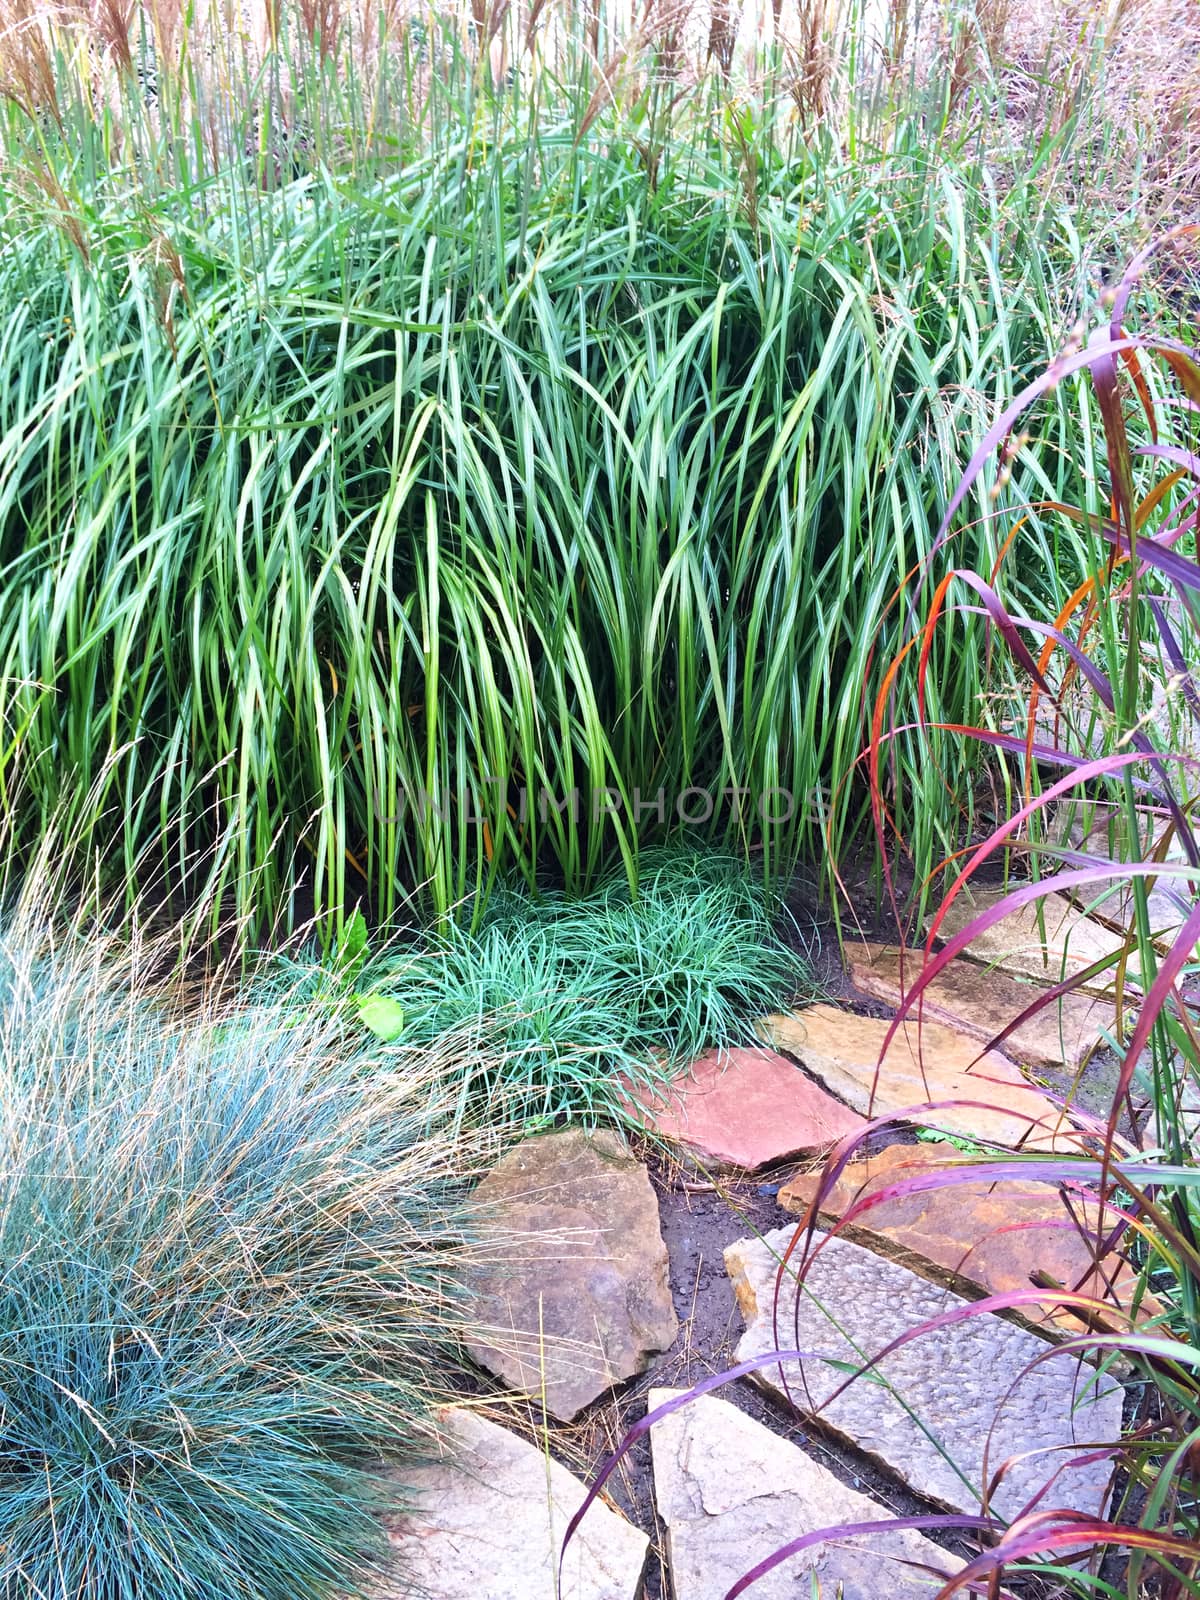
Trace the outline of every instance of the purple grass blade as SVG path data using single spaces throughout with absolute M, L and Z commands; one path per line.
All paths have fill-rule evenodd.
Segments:
M 1178 834 L 1192 865 L 1200 868 L 1200 847 L 1195 840 L 1184 813 L 1174 795 L 1164 764 L 1163 754 L 1157 751 L 1144 731 L 1136 727 L 1129 733 L 1129 741 L 1146 756 L 1148 762 L 1161 779 L 1165 802 L 1169 808 Z M 1114 697 L 1109 681 L 1080 649 L 1060 629 L 1021 618 L 1009 618 L 1013 622 L 1053 639 L 1059 647 L 1067 652 L 1110 712 L 1114 709 Z M 1058 704 L 1058 697 L 1048 688 L 1039 674 L 1037 678 L 1038 685 Z M 1019 665 L 1024 667 L 1028 653 L 1022 644 L 1021 653 L 1014 652 Z M 962 606 L 953 609 L 982 615 L 981 608 Z M 1005 642 L 1012 643 L 1005 631 Z
M 930 559 L 947 540 L 953 519 L 989 458 L 1010 435 L 1014 425 L 1029 406 L 1067 377 L 1091 365 L 1100 358 L 1134 350 L 1169 351 L 1187 359 L 1191 353 L 1186 346 L 1174 340 L 1125 336 L 1111 339 L 1103 345 L 1059 356 L 1007 406 L 976 449 L 946 509 L 930 552 Z
M 995 1535 L 1002 1533 L 1004 1525 L 988 1517 L 938 1514 L 892 1518 L 835 1525 L 799 1536 L 780 1547 L 758 1563 L 726 1592 L 724 1600 L 736 1600 L 753 1585 L 787 1560 L 814 1545 L 831 1541 L 905 1529 L 929 1529 L 933 1531 L 961 1529 Z M 906 1566 L 924 1572 L 937 1571 L 922 1563 L 906 1562 Z
M 1046 681 L 1018 631 L 1017 620 L 1010 615 L 991 585 L 968 569 L 954 569 L 953 575 L 975 590 L 983 600 L 983 611 L 999 630 L 1017 662 L 1045 694 L 1057 701 L 1054 691 Z M 981 608 L 962 607 L 954 609 L 976 610 Z
M 1167 618 L 1159 597 L 1151 595 L 1149 602 L 1168 661 L 1180 687 L 1185 703 L 1194 719 L 1200 719 L 1200 697 L 1190 670 L 1183 655 L 1181 647 Z
M 1156 444 L 1137 446 L 1134 453 L 1138 455 L 1160 459 L 1179 467 L 1192 478 L 1200 478 L 1200 456 L 1181 447 Z
M 1114 698 L 1111 683 L 1090 658 L 1064 633 L 1051 625 L 1040 623 L 1023 615 L 1008 613 L 1009 619 L 1015 626 L 1054 640 L 1069 656 L 1109 711 L 1114 709 Z M 989 608 L 964 605 L 957 605 L 947 610 L 956 613 L 992 616 Z M 1059 697 L 1040 675 L 1036 674 L 1037 686 L 1058 705 Z M 1018 657 L 1019 662 L 1024 665 L 1023 657 Z M 956 571 L 957 576 L 964 575 Z
M 1200 566 L 1157 540 L 1147 536 L 1138 540 L 1136 554 L 1139 561 L 1160 571 L 1180 590 L 1200 591 Z M 1125 554 L 1133 554 L 1126 536 L 1110 522 L 1097 520 L 1096 527 L 1105 541 L 1117 545 Z
M 1025 1525 L 1015 1524 L 997 1544 L 982 1553 L 953 1576 L 932 1600 L 951 1600 L 954 1595 L 1014 1562 L 1046 1555 L 1056 1550 L 1084 1549 L 1109 1544 L 1143 1549 L 1165 1555 L 1175 1555 L 1194 1564 L 1198 1556 L 1195 1543 L 1165 1534 L 1117 1524 L 1063 1509 L 1038 1513 Z

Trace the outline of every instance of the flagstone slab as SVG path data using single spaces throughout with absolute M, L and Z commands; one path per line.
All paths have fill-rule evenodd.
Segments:
M 655 1500 L 665 1531 L 665 1554 L 675 1600 L 721 1600 L 754 1564 L 797 1537 L 840 1525 L 888 1520 L 885 1507 L 840 1482 L 826 1467 L 726 1401 L 705 1394 L 655 1424 L 651 1431 Z M 786 1561 L 752 1586 L 757 1600 L 795 1600 L 812 1592 L 815 1579 L 820 1594 L 858 1600 L 931 1600 L 946 1579 L 963 1564 L 916 1530 L 897 1529 L 817 1543 Z M 652 1409 L 685 1391 L 652 1388 L 648 1402 Z
M 997 966 L 1004 972 L 1024 975 L 1050 985 L 1077 976 L 1098 961 L 1112 962 L 1125 948 L 1124 938 L 1095 919 L 1082 914 L 1065 896 L 1052 892 L 1003 916 L 971 941 L 964 953 L 978 963 Z M 939 925 L 937 938 L 946 941 L 964 931 L 976 917 L 996 907 L 1012 889 L 962 890 Z M 1111 991 L 1115 969 L 1112 965 L 1086 984 L 1090 992 L 1104 994 Z
M 566 1552 L 561 1591 L 555 1586 L 559 1553 L 566 1527 L 585 1499 L 586 1486 L 542 1449 L 468 1409 L 452 1408 L 442 1415 L 448 1453 L 440 1463 L 405 1471 L 396 1483 L 406 1503 L 416 1502 L 417 1511 L 384 1519 L 394 1563 L 375 1592 L 375 1600 L 395 1600 L 412 1595 L 427 1600 L 635 1600 L 640 1595 L 649 1542 L 643 1533 L 598 1499 L 588 1510 Z
M 550 1414 L 566 1422 L 611 1387 L 643 1371 L 654 1354 L 670 1347 L 679 1331 L 669 1285 L 667 1250 L 661 1234 L 657 1199 L 646 1169 L 612 1132 L 569 1130 L 527 1139 L 510 1151 L 476 1188 L 473 1201 L 496 1240 L 495 1259 L 472 1274 L 472 1321 L 487 1331 L 468 1342 L 468 1352 L 479 1365 L 540 1402 Z
M 991 1295 L 1032 1288 L 1035 1274 L 1048 1274 L 1055 1283 L 1102 1300 L 1114 1308 L 1106 1323 L 1115 1330 L 1124 1330 L 1138 1275 L 1118 1256 L 1109 1256 L 1096 1271 L 1092 1253 L 1055 1185 L 1006 1179 L 995 1182 L 970 1182 L 889 1198 L 872 1206 L 840 1230 L 842 1236 L 886 1254 L 924 1276 L 961 1291 Z M 827 1225 L 840 1221 L 856 1202 L 886 1188 L 963 1164 L 963 1156 L 951 1145 L 941 1143 L 926 1145 L 895 1144 L 847 1166 L 820 1206 L 819 1219 Z M 1015 1308 L 1013 1314 L 1043 1332 L 1058 1335 L 1078 1334 L 1084 1326 L 1072 1312 L 1050 1303 Z M 787 1211 L 806 1215 L 820 1184 L 819 1172 L 796 1176 L 779 1191 L 778 1204 Z M 1094 1234 L 1098 1220 L 1096 1204 L 1074 1192 L 1069 1199 L 1075 1217 Z
M 1045 991 L 1038 986 L 1021 982 L 957 956 L 922 990 L 918 1000 L 921 1020 L 942 1022 L 986 1044 L 999 1035 Z M 1091 995 L 1066 994 L 1020 1024 L 999 1046 L 1001 1052 L 1030 1067 L 1063 1067 L 1074 1073 L 1101 1042 L 1102 1030 L 1114 1030 L 1116 1009 L 1107 1001 Z M 861 993 L 898 1009 L 921 975 L 925 961 L 925 950 L 866 942 L 847 945 L 847 969 L 852 983 Z
M 793 1055 L 831 1092 L 865 1116 L 878 1117 L 904 1112 L 908 1121 L 960 1137 L 1013 1148 L 1078 1150 L 1080 1140 L 1069 1115 L 1048 1097 L 1028 1084 L 1015 1064 L 996 1051 L 980 1054 L 979 1042 L 940 1023 L 906 1021 L 897 1028 L 879 1065 L 890 1023 L 822 1004 L 766 1018 L 761 1030 L 772 1045 Z M 937 1110 L 913 1110 L 927 1103 L 938 1103 Z
M 647 1091 L 629 1103 L 629 1111 L 642 1125 L 667 1140 L 679 1144 L 707 1165 L 755 1170 L 770 1163 L 826 1150 L 845 1134 L 862 1130 L 864 1119 L 825 1092 L 789 1060 L 775 1052 L 757 1047 L 706 1052 L 673 1082 L 665 1097 L 650 1100 Z
M 991 1313 L 976 1313 L 921 1334 L 880 1360 L 872 1371 L 845 1386 L 849 1370 L 885 1350 L 894 1339 L 968 1303 L 903 1266 L 849 1241 L 816 1232 L 813 1243 L 822 1243 L 799 1297 L 790 1270 L 778 1294 L 777 1338 L 772 1313 L 779 1264 L 796 1231 L 790 1226 L 728 1246 L 724 1258 L 747 1326 L 736 1353 L 739 1363 L 786 1347 L 814 1354 L 782 1364 L 793 1406 L 888 1468 L 923 1498 L 971 1513 L 980 1505 L 985 1476 L 1017 1457 L 992 1496 L 992 1509 L 1010 1520 L 1074 1452 L 1089 1444 L 1120 1437 L 1123 1393 L 1116 1381 L 1066 1351 L 1032 1366 L 1052 1348 L 1036 1334 Z M 1054 1486 L 1054 1504 L 1090 1514 L 1099 1512 L 1109 1472 L 1104 1462 L 1064 1470 Z M 779 1364 L 758 1370 L 759 1385 L 788 1400 Z

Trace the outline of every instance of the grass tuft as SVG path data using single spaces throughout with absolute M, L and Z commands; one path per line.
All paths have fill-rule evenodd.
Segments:
M 185 1010 L 152 979 L 162 952 L 143 943 L 76 937 L 26 913 L 8 919 L 0 936 L 0 1368 L 0 1593 L 8 1600 L 315 1600 L 361 1592 L 382 1556 L 377 1458 L 411 1462 L 431 1443 L 437 1355 L 449 1349 L 458 1314 L 452 1280 L 465 1243 L 454 1201 L 473 1161 L 467 1144 L 437 1131 L 437 1102 L 446 1063 L 434 1051 L 370 1058 L 343 1017 L 295 1005 L 287 995 L 207 990 Z
M 774 919 L 782 913 L 755 878 L 735 859 L 687 851 L 658 857 L 633 898 L 622 874 L 605 879 L 583 900 L 553 897 L 538 903 L 516 892 L 494 897 L 480 932 L 455 927 L 412 952 L 388 954 L 365 967 L 361 988 L 396 1001 L 403 1010 L 405 1044 L 422 1043 L 446 1035 L 480 1039 L 501 1077 L 479 1076 L 473 1088 L 480 1094 L 500 1085 L 511 1113 L 537 1119 L 620 1117 L 621 1083 L 661 1084 L 704 1049 L 754 1042 L 754 1022 L 810 986 L 803 958 L 779 938 Z

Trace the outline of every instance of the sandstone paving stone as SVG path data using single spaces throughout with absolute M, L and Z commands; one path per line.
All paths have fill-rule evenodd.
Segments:
M 373 1600 L 399 1600 L 410 1595 L 427 1600 L 638 1600 L 649 1544 L 645 1535 L 599 1500 L 591 1505 L 567 1549 L 561 1591 L 555 1587 L 559 1554 L 567 1524 L 586 1498 L 585 1485 L 538 1447 L 470 1410 L 454 1407 L 442 1415 L 448 1450 L 442 1462 L 406 1472 L 398 1482 L 406 1504 L 416 1501 L 416 1511 L 385 1519 L 393 1561 Z
M 1045 991 L 959 957 L 952 959 L 919 996 L 921 1020 L 944 1023 L 986 1044 L 998 1035 Z M 1030 1067 L 1063 1067 L 1075 1072 L 1101 1042 L 1102 1030 L 1115 1028 L 1116 1012 L 1111 1004 L 1097 996 L 1069 994 L 1061 997 L 1015 1029 L 999 1047 L 1003 1053 Z M 924 950 L 866 942 L 848 945 L 846 954 L 849 978 L 860 992 L 897 1009 L 922 972 L 925 956 Z
M 827 1149 L 840 1138 L 865 1126 L 862 1118 L 816 1085 L 791 1061 L 773 1051 L 758 1047 L 706 1052 L 674 1081 L 665 1095 L 651 1100 L 645 1093 L 630 1101 L 631 1115 L 664 1138 L 682 1145 L 707 1165 L 755 1170 L 767 1164 Z
M 1123 936 L 1080 912 L 1065 896 L 1052 892 L 1009 913 L 970 942 L 964 953 L 974 961 L 1051 984 L 1079 975 L 1098 960 L 1110 961 L 1125 948 Z M 938 928 L 938 936 L 943 942 L 965 930 L 969 923 L 983 912 L 996 906 L 1009 891 L 998 888 L 987 890 L 964 890 L 957 896 Z M 1086 984 L 1091 992 L 1105 994 L 1111 990 L 1115 968 L 1111 966 Z M 1136 979 L 1136 953 L 1127 971 Z
M 890 1024 L 827 1005 L 814 1005 L 793 1013 L 767 1017 L 759 1030 L 775 1047 L 793 1054 L 827 1089 L 866 1116 L 881 1117 L 933 1102 L 977 1102 L 947 1105 L 908 1117 L 910 1121 L 961 1137 L 1015 1148 L 1079 1150 L 1079 1136 L 1068 1113 L 1026 1081 L 1017 1065 L 996 1051 L 980 1054 L 979 1042 L 940 1023 L 907 1021 L 898 1027 L 880 1067 L 880 1057 Z
M 866 1210 L 842 1230 L 842 1236 L 881 1252 L 939 1283 L 991 1295 L 1031 1287 L 1034 1272 L 1047 1273 L 1055 1282 L 1113 1304 L 1113 1314 L 1103 1320 L 1117 1332 L 1131 1326 L 1126 1315 L 1138 1278 L 1126 1263 L 1112 1256 L 1096 1271 L 1091 1252 L 1054 1185 L 1006 1179 L 998 1182 L 971 1182 L 890 1198 Z M 964 1160 L 955 1147 L 940 1143 L 920 1146 L 896 1144 L 848 1165 L 821 1204 L 820 1219 L 827 1223 L 840 1220 L 858 1199 Z M 1028 1306 L 1012 1313 L 1048 1333 L 1076 1334 L 1083 1326 L 1074 1313 L 1049 1303 L 1043 1308 Z M 819 1172 L 794 1176 L 780 1191 L 777 1203 L 787 1211 L 805 1215 L 821 1183 Z M 1096 1206 L 1073 1193 L 1070 1205 L 1084 1227 L 1096 1229 Z M 1153 1308 L 1143 1300 L 1140 1313 L 1147 1316 Z
M 706 1394 L 656 1423 L 651 1431 L 655 1501 L 665 1532 L 665 1556 L 675 1600 L 722 1600 L 739 1578 L 776 1549 L 801 1535 L 844 1524 L 887 1520 L 885 1507 L 841 1483 L 827 1468 L 726 1401 Z M 794 1600 L 811 1593 L 815 1577 L 820 1594 L 854 1600 L 929 1600 L 962 1563 L 915 1530 L 898 1529 L 850 1538 L 836 1537 L 791 1557 L 752 1587 L 758 1600 Z M 648 1402 L 653 1409 L 683 1391 L 652 1388 Z
M 989 1444 L 987 1473 L 1018 1456 L 992 1497 L 992 1509 L 1011 1519 L 1079 1446 L 1119 1437 L 1123 1397 L 1117 1381 L 1066 1351 L 1025 1370 L 1050 1348 L 1038 1335 L 990 1313 L 977 1313 L 918 1336 L 883 1358 L 872 1371 L 841 1389 L 852 1368 L 881 1353 L 896 1337 L 966 1303 L 948 1290 L 848 1240 L 815 1233 L 814 1242 L 826 1240 L 798 1297 L 790 1272 L 780 1289 L 776 1338 L 772 1313 L 778 1266 L 795 1230 L 787 1227 L 727 1247 L 725 1260 L 747 1327 L 737 1349 L 738 1362 L 785 1348 L 814 1352 L 813 1357 L 783 1364 L 792 1401 L 802 1412 L 888 1467 L 920 1496 L 967 1513 L 978 1509 L 985 1474 L 984 1451 Z M 1094 1515 L 1100 1509 L 1108 1473 L 1104 1461 L 1063 1471 L 1054 1488 L 1054 1503 Z M 759 1384 L 786 1398 L 778 1364 L 759 1370 Z
M 472 1320 L 486 1331 L 467 1344 L 472 1358 L 487 1370 L 540 1401 L 550 1414 L 566 1422 L 610 1387 L 644 1370 L 653 1354 L 669 1348 L 679 1331 L 669 1286 L 667 1250 L 660 1231 L 658 1203 L 646 1169 L 612 1133 L 571 1130 L 529 1138 L 508 1153 L 475 1190 L 474 1202 L 497 1244 L 491 1261 L 472 1275 Z

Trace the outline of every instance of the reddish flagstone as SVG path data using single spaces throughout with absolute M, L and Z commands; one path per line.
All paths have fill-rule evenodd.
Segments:
M 754 1170 L 772 1162 L 827 1149 L 845 1135 L 864 1128 L 864 1119 L 816 1085 L 791 1061 L 773 1051 L 756 1047 L 705 1052 L 672 1084 L 666 1099 L 652 1100 L 644 1090 L 628 1108 L 645 1127 L 686 1148 L 706 1164 Z

